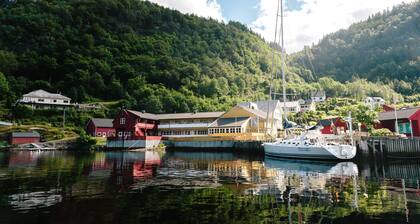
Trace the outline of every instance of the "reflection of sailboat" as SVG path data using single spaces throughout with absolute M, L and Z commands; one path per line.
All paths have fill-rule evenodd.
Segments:
M 338 162 L 340 163 L 330 162 L 309 161 L 301 160 L 274 159 L 266 158 L 264 161 L 264 166 L 269 169 L 272 168 L 278 170 L 284 171 L 301 172 L 310 172 L 324 174 L 336 175 L 345 176 L 349 176 L 358 175 L 358 170 L 357 165 L 352 162 Z

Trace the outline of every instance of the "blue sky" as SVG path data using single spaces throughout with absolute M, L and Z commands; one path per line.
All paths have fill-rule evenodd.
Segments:
M 239 21 L 240 22 L 251 26 L 254 21 L 258 18 L 259 12 L 259 0 L 219 0 L 218 2 L 221 7 L 222 16 L 227 20 Z M 285 3 L 285 9 L 290 11 L 297 10 L 301 10 L 302 2 L 295 0 L 286 0 Z
M 284 0 L 285 10 L 284 28 L 285 48 L 288 53 L 299 51 L 306 45 L 316 44 L 322 37 L 337 30 L 346 28 L 353 23 L 367 19 L 369 15 L 388 9 L 403 2 L 408 3 L 416 0 Z M 275 27 L 275 17 L 278 0 L 148 0 L 169 8 L 179 10 L 180 12 L 198 15 L 203 17 L 216 19 L 222 22 L 226 22 L 232 20 L 241 22 L 251 28 L 254 32 L 258 33 L 267 41 L 273 41 Z

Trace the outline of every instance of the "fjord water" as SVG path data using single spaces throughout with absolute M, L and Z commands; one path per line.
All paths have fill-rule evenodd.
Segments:
M 161 153 L 148 151 L 146 152 L 102 152 L 88 153 L 56 152 L 0 152 L 0 223 L 200 223 L 420 223 L 420 194 L 418 178 L 420 179 L 420 162 L 414 161 L 404 162 L 394 161 L 381 165 L 365 163 L 304 161 L 272 159 L 259 155 L 224 152 L 173 152 Z

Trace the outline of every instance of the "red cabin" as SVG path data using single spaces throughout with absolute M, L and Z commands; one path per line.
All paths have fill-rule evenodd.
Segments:
M 347 125 L 345 121 L 342 118 L 338 117 L 330 117 L 332 118 L 327 118 L 319 121 L 319 125 L 323 127 L 321 130 L 321 133 L 324 134 L 339 134 L 345 132 L 347 129 Z
M 87 124 L 86 129 L 87 133 L 91 135 L 91 136 L 102 137 L 114 137 L 115 135 L 115 130 L 113 127 L 113 119 L 95 118 L 91 118 Z
M 396 124 L 396 119 L 398 123 L 398 130 L 400 134 L 404 134 L 408 136 L 415 136 L 420 137 L 420 107 L 415 107 L 413 108 L 405 108 L 400 110 L 394 111 L 388 111 L 380 113 L 379 116 L 380 125 L 376 128 L 386 128 L 393 132 L 396 132 L 395 128 Z
M 113 126 L 116 132 L 116 139 L 133 140 L 141 140 L 150 139 L 148 136 L 154 136 L 158 137 L 158 133 L 157 129 L 158 123 L 158 119 L 156 115 L 148 113 L 124 109 L 119 112 L 113 121 Z
M 10 144 L 12 145 L 23 144 L 36 143 L 40 142 L 40 134 L 37 132 L 12 132 L 10 136 Z

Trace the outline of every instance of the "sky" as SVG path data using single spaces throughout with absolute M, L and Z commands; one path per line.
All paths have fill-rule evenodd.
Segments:
M 285 48 L 288 53 L 299 51 L 306 45 L 316 44 L 322 37 L 337 30 L 346 28 L 353 23 L 366 19 L 373 14 L 388 9 L 403 2 L 408 3 L 416 0 L 307 0 L 284 0 L 284 30 Z M 209 17 L 216 19 L 222 22 L 234 21 L 238 21 L 246 25 L 259 34 L 267 41 L 274 41 L 275 19 L 278 0 L 149 0 L 163 6 L 181 11 L 183 13 L 189 13 L 208 18 Z

